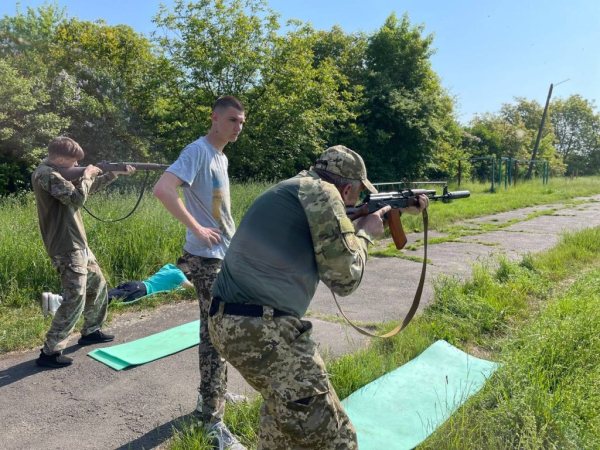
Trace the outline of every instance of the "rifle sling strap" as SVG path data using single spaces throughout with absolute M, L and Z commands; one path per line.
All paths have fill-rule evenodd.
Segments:
M 423 291 L 426 273 L 427 257 L 428 227 L 428 219 L 427 208 L 423 212 L 424 238 L 424 256 L 421 274 L 418 286 L 411 307 L 402 323 L 392 330 L 382 335 L 377 335 L 361 328 L 353 323 L 347 316 L 342 309 L 336 297 L 335 293 L 331 291 L 335 302 L 342 315 L 349 324 L 357 331 L 362 334 L 370 337 L 387 338 L 394 336 L 404 329 L 410 322 L 414 316 L 418 308 Z
M 116 219 L 104 219 L 96 216 L 83 205 L 82 204 L 82 208 L 92 217 L 100 222 L 109 223 L 119 222 L 128 218 L 135 212 L 139 205 L 143 197 L 144 192 L 146 187 L 149 176 L 149 170 L 146 170 L 146 175 L 144 179 L 140 193 L 136 203 L 132 210 L 126 215 L 120 218 Z

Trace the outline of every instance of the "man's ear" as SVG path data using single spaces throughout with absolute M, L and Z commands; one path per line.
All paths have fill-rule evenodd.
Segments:
M 352 192 L 353 186 L 350 184 L 348 184 L 344 186 L 343 191 L 345 196 L 349 196 Z
M 349 197 L 352 191 L 352 186 L 349 184 L 345 184 L 339 191 L 343 201 L 345 202 L 348 197 Z

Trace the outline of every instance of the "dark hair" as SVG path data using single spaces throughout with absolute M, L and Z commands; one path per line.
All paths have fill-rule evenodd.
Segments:
M 332 183 L 336 188 L 340 189 L 347 185 L 351 185 L 353 189 L 359 189 L 363 183 L 361 180 L 346 178 L 334 173 L 326 171 L 322 169 L 317 169 L 311 166 L 311 169 L 319 175 L 319 177 L 325 181 Z
M 228 96 L 223 96 L 218 99 L 214 104 L 212 110 L 213 112 L 218 109 L 226 109 L 232 107 L 237 110 L 241 112 L 246 111 L 243 105 L 238 99 L 233 96 L 227 95 Z
M 48 148 L 48 154 L 51 158 L 56 157 L 63 157 L 76 158 L 78 161 L 84 157 L 84 153 L 81 147 L 77 142 L 70 138 L 61 136 L 55 138 L 49 143 Z
M 188 264 L 187 260 L 183 257 L 179 257 L 176 263 L 176 265 L 184 274 L 188 280 L 189 281 L 191 281 L 191 273 Z

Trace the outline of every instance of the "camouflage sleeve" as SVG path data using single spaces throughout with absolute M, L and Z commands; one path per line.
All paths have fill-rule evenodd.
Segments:
M 90 194 L 95 192 L 103 188 L 114 181 L 118 176 L 113 173 L 108 171 L 108 173 L 95 177 L 89 191 Z
M 66 205 L 78 207 L 82 206 L 86 200 L 93 182 L 92 180 L 82 179 L 80 184 L 76 186 L 71 182 L 66 180 L 57 172 L 52 170 L 36 172 L 35 180 L 41 187 L 61 202 Z
M 367 258 L 367 248 L 372 239 L 368 234 L 361 232 L 356 233 L 353 223 L 346 215 L 346 210 L 340 195 L 335 186 L 329 183 L 322 183 L 311 178 L 307 178 L 300 181 L 299 198 L 308 219 L 320 279 L 333 291 L 340 296 L 350 295 L 360 285 Z

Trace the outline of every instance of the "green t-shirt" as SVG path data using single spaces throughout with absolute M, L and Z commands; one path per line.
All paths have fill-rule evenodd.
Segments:
M 297 176 L 279 183 L 260 195 L 247 211 L 232 240 L 213 288 L 213 295 L 229 303 L 245 303 L 271 306 L 299 317 L 304 315 L 313 297 L 320 279 L 339 295 L 347 295 L 360 284 L 365 263 L 368 237 L 355 234 L 353 225 L 346 216 L 341 197 L 333 185 L 323 182 L 313 172 L 303 172 Z

